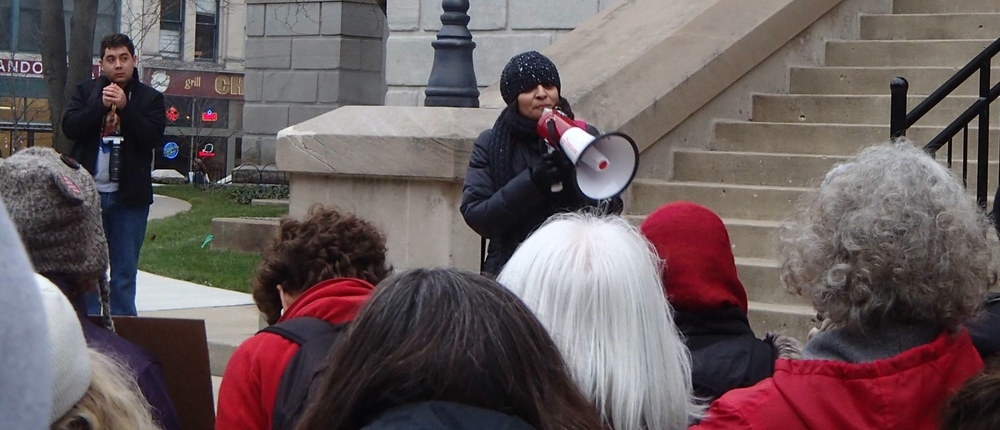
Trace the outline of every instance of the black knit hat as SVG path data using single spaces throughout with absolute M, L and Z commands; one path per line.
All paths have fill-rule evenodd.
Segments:
M 506 104 L 511 104 L 519 94 L 540 84 L 546 86 L 553 85 L 561 92 L 561 84 L 557 68 L 548 58 L 536 51 L 529 51 L 513 56 L 501 72 L 500 85 L 501 94 Z

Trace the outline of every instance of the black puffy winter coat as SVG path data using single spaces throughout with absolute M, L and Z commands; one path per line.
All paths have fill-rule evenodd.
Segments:
M 490 146 L 492 142 L 492 130 L 484 130 L 476 140 L 470 159 L 463 188 L 461 211 L 467 224 L 480 235 L 489 240 L 483 271 L 496 276 L 510 258 L 519 244 L 548 218 L 557 213 L 576 211 L 589 206 L 596 208 L 601 202 L 586 198 L 579 190 L 575 175 L 565 178 L 562 191 L 554 193 L 536 186 L 530 176 L 530 168 L 540 159 L 547 149 L 543 140 L 513 135 L 509 154 L 515 176 L 505 183 L 497 183 L 490 167 Z M 600 206 L 607 207 L 609 212 L 621 213 L 622 201 L 618 196 Z M 599 132 L 589 125 L 586 130 L 594 136 Z

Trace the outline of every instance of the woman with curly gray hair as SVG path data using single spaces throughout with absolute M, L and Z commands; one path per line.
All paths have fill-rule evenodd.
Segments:
M 729 392 L 714 403 L 699 428 L 772 428 L 795 429 L 840 428 L 885 428 L 938 429 L 939 410 L 951 393 L 982 368 L 982 362 L 962 324 L 977 314 L 983 291 L 997 281 L 987 234 L 991 225 L 950 171 L 906 140 L 867 148 L 854 159 L 831 170 L 820 187 L 801 202 L 794 221 L 783 226 L 780 239 L 781 280 L 789 291 L 808 297 L 817 310 L 827 315 L 836 328 L 819 333 L 808 342 L 800 360 L 778 360 L 774 376 L 755 386 Z

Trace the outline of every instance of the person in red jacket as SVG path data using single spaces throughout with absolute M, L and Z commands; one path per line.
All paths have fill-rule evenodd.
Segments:
M 352 214 L 345 214 L 315 205 L 303 221 L 286 218 L 281 221 L 280 232 L 262 252 L 262 261 L 256 272 L 253 289 L 254 300 L 268 323 L 272 324 L 300 317 L 315 317 L 336 325 L 351 322 L 377 283 L 389 275 L 392 270 L 386 263 L 385 237 L 376 227 Z M 258 333 L 244 342 L 235 350 L 228 363 L 219 393 L 216 430 L 270 429 L 279 384 L 285 368 L 300 346 L 274 333 Z
M 781 280 L 789 291 L 807 296 L 819 312 L 825 313 L 837 328 L 818 333 L 807 343 L 800 360 L 778 359 L 773 376 L 752 387 L 734 390 L 714 401 L 702 422 L 693 429 L 939 429 L 941 410 L 948 397 L 984 366 L 962 323 L 977 314 L 983 291 L 997 281 L 988 239 L 989 223 L 952 173 L 907 140 L 867 148 L 853 160 L 832 169 L 818 189 L 802 200 L 794 222 L 783 225 L 780 236 Z

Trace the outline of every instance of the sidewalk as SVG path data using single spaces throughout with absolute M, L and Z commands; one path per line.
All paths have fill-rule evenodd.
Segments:
M 218 386 L 229 358 L 234 350 L 242 341 L 256 333 L 259 327 L 259 314 L 250 294 L 210 287 L 139 271 L 137 278 L 136 305 L 140 316 L 172 318 L 199 319 L 205 320 L 215 392 L 217 399 Z M 149 220 L 166 218 L 190 210 L 191 205 L 184 200 L 154 194 L 154 202 L 150 209 Z

